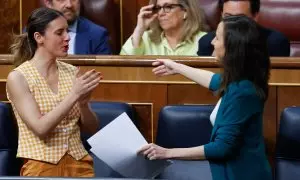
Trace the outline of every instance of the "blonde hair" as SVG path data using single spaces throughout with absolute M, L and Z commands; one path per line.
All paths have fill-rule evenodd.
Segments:
M 13 43 L 10 47 L 10 49 L 13 55 L 13 62 L 15 66 L 18 66 L 24 62 L 32 58 L 36 49 L 35 45 L 30 43 L 27 32 L 23 34 L 19 35 L 13 35 Z
M 181 4 L 186 11 L 187 15 L 187 17 L 184 21 L 184 23 L 182 29 L 182 34 L 181 41 L 188 40 L 192 40 L 194 36 L 195 35 L 200 31 L 207 31 L 208 27 L 204 21 L 204 15 L 203 11 L 200 6 L 199 0 L 178 0 L 178 3 Z M 151 40 L 155 43 L 160 43 L 161 39 L 160 36 L 163 31 L 159 24 L 157 20 L 151 24 L 149 32 L 149 36 Z M 150 0 L 149 4 L 153 4 L 156 5 L 157 1 L 158 0 Z

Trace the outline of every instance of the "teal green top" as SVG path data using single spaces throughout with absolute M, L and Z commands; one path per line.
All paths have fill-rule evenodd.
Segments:
M 169 44 L 167 40 L 163 34 L 161 36 L 161 42 L 156 44 L 150 40 L 148 31 L 145 31 L 143 35 L 141 40 L 140 45 L 138 48 L 134 48 L 132 42 L 131 37 L 129 38 L 123 46 L 120 53 L 122 55 L 174 55 L 193 56 L 197 56 L 198 46 L 198 42 L 201 37 L 207 33 L 205 32 L 200 31 L 192 38 L 194 39 L 190 40 L 184 41 L 178 44 L 175 49 L 172 49 Z
M 243 80 L 238 82 L 234 82 L 230 84 L 222 97 L 222 100 L 217 113 L 215 124 L 212 131 L 210 142 L 204 146 L 205 156 L 209 161 L 213 180 L 271 180 L 272 176 L 271 169 L 265 153 L 265 150 L 263 134 L 263 119 L 264 101 L 258 97 L 253 83 L 247 80 Z M 215 74 L 212 78 L 209 86 L 210 90 L 215 91 L 220 88 L 221 81 L 221 77 L 219 74 Z

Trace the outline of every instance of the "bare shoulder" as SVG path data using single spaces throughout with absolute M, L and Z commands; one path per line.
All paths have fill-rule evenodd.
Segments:
M 8 82 L 24 81 L 25 81 L 25 77 L 19 72 L 14 70 L 15 71 L 12 71 L 8 74 L 7 81 Z
M 22 74 L 23 73 L 21 73 L 17 71 L 12 71 L 8 74 L 7 81 L 7 86 L 8 90 L 19 89 L 24 90 L 28 89 L 28 84 L 25 82 L 27 82 L 25 78 Z

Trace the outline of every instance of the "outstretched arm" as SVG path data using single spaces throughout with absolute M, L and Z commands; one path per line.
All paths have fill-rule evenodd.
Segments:
M 161 159 L 176 159 L 195 160 L 202 160 L 206 159 L 205 156 L 204 150 L 204 146 L 200 146 L 188 148 L 179 148 L 169 149 L 161 147 L 155 144 L 148 144 L 140 149 L 138 152 L 138 153 L 142 154 L 150 160 Z
M 213 72 L 205 70 L 194 68 L 183 64 L 177 63 L 174 61 L 167 59 L 158 59 L 157 61 L 152 64 L 157 67 L 153 69 L 154 74 L 158 75 L 159 76 L 163 76 L 175 74 L 180 74 L 195 82 L 200 85 L 204 87 L 209 88 L 210 83 L 214 74 Z
M 256 95 L 248 95 L 244 96 L 240 96 L 227 107 L 223 112 L 224 116 L 223 122 L 217 130 L 212 141 L 207 144 L 195 147 L 187 148 L 178 148 L 170 149 L 164 148 L 154 144 L 149 144 L 141 148 L 138 152 L 142 154 L 152 160 L 157 159 L 177 159 L 196 160 L 211 159 L 220 160 L 229 159 L 237 155 L 240 150 L 245 130 L 249 121 L 253 120 L 257 116 L 259 116 L 259 114 L 263 108 L 263 104 L 260 100 Z

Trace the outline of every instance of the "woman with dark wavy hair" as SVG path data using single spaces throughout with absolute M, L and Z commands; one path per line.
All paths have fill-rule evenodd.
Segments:
M 270 68 L 270 62 L 265 39 L 261 38 L 257 24 L 252 20 L 245 16 L 231 16 L 223 19 L 220 23 L 217 30 L 215 39 L 212 42 L 214 49 L 214 55 L 220 61 L 223 66 L 223 73 L 219 74 L 204 70 L 194 68 L 168 60 L 158 60 L 153 63 L 156 67 L 153 71 L 156 75 L 161 76 L 176 74 L 181 74 L 203 86 L 219 93 L 220 99 L 214 109 L 210 117 L 211 122 L 213 126 L 210 142 L 204 145 L 190 148 L 183 148 L 167 149 L 154 144 L 149 144 L 143 147 L 139 152 L 146 156 L 151 160 L 156 159 L 164 159 L 209 160 L 213 180 L 272 180 L 271 169 L 266 156 L 263 134 L 263 117 L 264 105 L 268 95 L 268 83 Z

